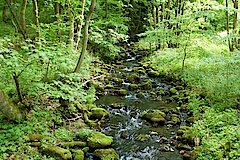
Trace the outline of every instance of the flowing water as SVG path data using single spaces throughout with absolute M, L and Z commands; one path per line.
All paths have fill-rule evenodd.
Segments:
M 121 79 L 121 83 L 117 83 L 113 81 L 109 82 L 116 88 L 122 88 L 127 90 L 127 95 L 123 96 L 114 95 L 112 89 L 106 90 L 105 95 L 101 96 L 96 103 L 97 105 L 107 109 L 110 113 L 109 121 L 104 124 L 101 131 L 108 135 L 114 136 L 114 142 L 113 147 L 119 154 L 121 160 L 181 160 L 182 158 L 175 147 L 177 142 L 176 131 L 180 125 L 184 125 L 184 113 L 179 113 L 178 115 L 182 124 L 174 125 L 167 124 L 163 125 L 154 125 L 140 118 L 141 113 L 150 109 L 169 110 L 173 109 L 177 110 L 178 104 L 175 102 L 166 101 L 169 97 L 168 95 L 164 96 L 156 96 L 155 93 L 159 90 L 163 90 L 169 93 L 169 89 L 173 86 L 168 82 L 162 82 L 160 78 L 151 78 L 145 73 L 139 73 L 138 70 L 144 67 L 139 62 L 142 54 L 133 55 L 129 52 L 126 57 L 128 58 L 114 68 L 116 68 L 112 74 L 112 80 L 115 77 Z M 135 73 L 139 78 L 138 84 L 145 82 L 150 82 L 148 86 L 141 88 L 141 96 L 139 96 L 139 90 L 129 89 L 131 82 L 126 77 Z

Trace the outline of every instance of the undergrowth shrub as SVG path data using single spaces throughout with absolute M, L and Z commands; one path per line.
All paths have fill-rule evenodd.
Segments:
M 0 159 L 6 159 L 13 154 L 16 154 L 16 157 L 22 158 L 21 156 L 25 155 L 29 156 L 25 158 L 38 159 L 48 159 L 48 158 L 39 154 L 38 151 L 30 147 L 30 144 L 28 139 L 27 134 L 37 134 L 48 135 L 50 134 L 52 129 L 56 127 L 56 122 L 60 123 L 61 119 L 61 115 L 59 113 L 55 112 L 48 108 L 43 108 L 35 107 L 32 111 L 28 116 L 26 121 L 20 121 L 17 123 L 10 123 L 6 121 L 0 117 L 0 146 L 1 144 L 0 151 Z

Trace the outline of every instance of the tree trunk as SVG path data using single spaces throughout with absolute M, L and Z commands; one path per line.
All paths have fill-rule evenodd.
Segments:
M 55 9 L 55 14 L 57 22 L 57 27 L 56 36 L 59 41 L 60 41 L 61 34 L 60 29 L 60 23 L 59 25 L 60 21 L 59 13 L 60 11 L 60 7 L 58 2 L 55 2 L 55 7 L 54 5 Z
M 7 0 L 6 0 L 6 4 L 7 4 L 10 10 L 11 14 L 13 18 L 13 25 L 15 25 L 18 31 L 20 31 L 24 38 L 25 40 L 26 38 L 26 36 L 23 30 L 17 17 L 16 16 L 16 15 L 13 8 L 12 7 L 11 1 Z
M 156 20 L 157 22 L 156 17 L 156 8 L 153 4 L 152 7 L 153 15 L 154 29 L 156 29 L 156 23 L 157 25 Z
M 27 0 L 23 0 L 22 3 L 20 17 L 20 23 L 23 31 L 26 37 L 27 30 L 26 32 L 27 29 L 26 26 L 26 20 L 25 16 L 27 3 Z
M 85 23 L 84 29 L 83 42 L 82 50 L 80 56 L 78 60 L 77 65 L 74 71 L 76 73 L 80 71 L 80 68 L 84 58 L 86 52 L 88 40 L 88 34 L 89 34 L 88 32 L 90 20 L 93 13 L 96 1 L 97 0 L 91 0 L 91 5 L 86 18 Z
M 237 20 L 238 14 L 237 16 L 238 12 L 237 14 L 238 6 L 238 0 L 233 0 L 234 10 L 233 25 L 233 36 L 237 36 L 237 29 L 238 31 L 237 24 Z M 233 50 L 237 48 L 237 38 L 234 37 L 232 41 L 232 48 Z
M 2 10 L 2 16 L 3 22 L 7 22 L 7 5 L 5 3 Z
M 39 22 L 39 15 L 38 8 L 38 4 L 37 0 L 33 0 L 33 6 L 34 18 L 34 22 L 36 26 L 37 31 L 36 31 L 38 39 L 40 38 L 41 34 Z
M 74 28 L 75 20 L 72 7 L 71 6 L 72 1 L 70 0 L 67 2 L 69 3 L 68 6 L 68 11 L 70 22 L 70 26 L 69 37 L 69 41 L 70 47 L 73 51 L 74 47 Z
M 171 1 L 172 0 L 168 0 L 167 4 L 167 8 L 168 10 L 166 14 L 166 19 L 168 19 L 169 21 L 170 17 L 170 11 L 171 7 L 170 9 Z
M 227 35 L 230 36 L 229 25 L 229 18 L 228 5 L 228 0 L 224 1 L 226 2 L 226 27 Z M 229 49 L 232 53 L 233 49 L 231 43 L 231 41 L 229 37 L 228 38 L 228 43 Z
M 159 6 L 156 6 L 156 24 L 160 23 L 159 22 Z
M 162 2 L 161 9 L 161 20 L 162 22 L 165 18 L 165 2 Z
M 83 24 L 84 16 L 85 2 L 85 0 L 82 0 L 82 8 L 80 16 L 80 24 L 78 24 L 77 41 L 76 39 L 76 51 L 78 49 L 80 40 L 81 32 Z

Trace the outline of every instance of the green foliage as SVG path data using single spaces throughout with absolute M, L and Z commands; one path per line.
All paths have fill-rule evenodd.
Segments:
M 70 131 L 65 128 L 58 128 L 58 129 L 54 131 L 54 133 L 55 137 L 61 140 L 68 141 L 72 141 L 74 136 L 74 135 L 73 131 Z
M 124 5 L 122 1 L 116 1 L 108 0 L 107 2 L 105 1 L 99 1 L 97 4 L 95 11 L 94 17 L 94 21 L 91 27 L 91 31 L 89 39 L 91 42 L 94 48 L 93 47 L 94 52 L 99 54 L 100 56 L 101 57 L 110 58 L 110 59 L 115 57 L 122 49 L 122 47 L 116 45 L 123 42 L 126 42 L 128 37 L 126 34 L 127 34 L 128 29 L 127 25 L 128 19 L 124 14 Z
M 187 48 L 187 58 L 185 64 L 186 68 L 183 74 L 182 74 L 182 78 L 191 85 L 199 88 L 195 90 L 203 91 L 208 99 L 209 103 L 212 104 L 219 103 L 223 105 L 217 107 L 217 109 L 224 109 L 236 105 L 236 100 L 239 93 L 240 86 L 239 85 L 239 54 L 232 54 L 228 52 L 228 48 L 220 42 L 211 40 L 207 39 L 200 39 L 196 34 L 194 39 L 192 39 L 193 43 Z M 156 52 L 154 56 L 150 59 L 153 65 L 158 68 L 163 72 L 167 74 L 172 72 L 183 73 L 181 71 L 183 56 L 183 49 L 179 48 L 180 49 L 166 49 L 163 51 Z
M 225 159 L 223 158 L 230 159 L 238 159 L 240 152 L 239 148 L 240 142 L 239 140 L 240 136 L 239 121 L 240 123 L 239 114 L 236 110 L 227 110 L 223 112 L 218 112 L 211 108 L 210 108 L 206 110 L 202 120 L 197 121 L 194 125 L 194 134 L 202 139 L 201 146 L 196 148 L 198 152 L 198 159 L 200 160 L 213 159 L 211 160 Z
M 236 109 L 238 102 L 238 98 L 240 94 L 240 83 L 239 79 L 240 73 L 239 71 L 240 61 L 239 53 L 230 53 L 224 42 L 224 38 L 217 36 L 211 39 L 206 35 L 202 36 L 202 35 L 193 34 L 187 48 L 187 54 L 184 71 L 181 70 L 184 52 L 182 48 L 172 49 L 165 49 L 162 51 L 157 51 L 149 58 L 152 66 L 157 68 L 162 72 L 166 74 L 178 73 L 178 75 L 192 87 L 192 91 L 196 94 L 201 94 L 202 98 L 192 95 L 189 102 L 188 107 L 200 120 L 195 121 L 193 128 L 193 133 L 195 137 L 199 137 L 201 140 L 201 145 L 195 149 L 198 152 L 198 160 L 237 159 L 240 153 L 239 148 L 240 143 L 239 138 L 239 114 Z
M 25 154 L 29 158 L 39 159 L 40 160 L 41 158 L 46 159 L 46 157 L 42 156 L 39 155 L 38 151 L 34 150 L 29 146 L 27 134 L 32 133 L 39 133 L 43 135 L 48 135 L 49 129 L 54 127 L 56 121 L 59 121 L 60 117 L 60 115 L 47 108 L 40 108 L 36 107 L 28 116 L 26 121 L 20 121 L 20 122 L 16 124 L 7 122 L 1 118 L 0 121 L 0 146 L 1 144 L 0 153 L 0 159 L 5 159 L 12 154 L 15 153 L 20 156 L 21 155 Z

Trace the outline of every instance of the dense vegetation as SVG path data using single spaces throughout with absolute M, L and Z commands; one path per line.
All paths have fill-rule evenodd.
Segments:
M 189 103 L 185 104 L 194 116 L 194 121 L 188 132 L 192 133 L 191 137 L 194 142 L 192 151 L 198 160 L 231 159 L 238 159 L 240 155 L 240 120 L 239 116 L 240 100 L 240 59 L 239 50 L 240 46 L 239 33 L 238 0 L 226 1 L 201 0 L 195 1 L 177 0 L 173 1 L 145 0 L 124 1 L 108 0 L 84 0 L 80 1 L 70 0 L 42 1 L 12 0 L 0 1 L 1 18 L 0 25 L 0 116 L 0 159 L 55 159 L 30 146 L 29 135 L 38 134 L 55 138 L 50 140 L 43 140 L 43 150 L 50 145 L 60 143 L 59 141 L 70 141 L 79 136 L 76 130 L 86 125 L 93 128 L 101 124 L 89 120 L 85 113 L 94 108 L 97 92 L 104 89 L 101 83 L 107 73 L 103 66 L 113 63 L 121 54 L 131 47 L 132 50 L 143 50 L 147 51 L 144 61 L 161 74 L 183 82 L 191 89 L 187 90 Z

